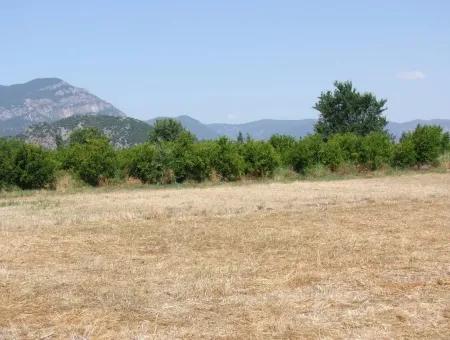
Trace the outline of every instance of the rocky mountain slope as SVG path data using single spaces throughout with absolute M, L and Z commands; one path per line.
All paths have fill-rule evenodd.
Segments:
M 88 127 L 94 127 L 102 131 L 105 135 L 109 137 L 114 147 L 118 148 L 122 148 L 145 142 L 147 139 L 151 128 L 149 124 L 133 118 L 98 115 L 90 115 L 80 116 L 76 115 L 50 123 L 40 123 L 30 126 L 21 137 L 30 143 L 38 144 L 50 149 L 56 148 L 58 143 L 67 141 L 72 131 L 79 128 Z
M 29 126 L 35 123 L 42 122 L 51 122 L 76 115 L 105 115 L 122 117 L 126 115 L 111 104 L 103 100 L 83 89 L 75 87 L 60 79 L 56 78 L 44 78 L 40 79 L 36 79 L 26 83 L 7 86 L 0 86 L 0 136 L 11 136 L 21 133 Z

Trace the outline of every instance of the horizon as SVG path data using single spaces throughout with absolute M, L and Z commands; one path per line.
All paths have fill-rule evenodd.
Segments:
M 11 52 L 0 55 L 0 79 L 4 86 L 55 76 L 73 85 L 87 90 L 112 104 L 130 117 L 145 120 L 160 116 L 187 115 L 204 123 L 225 123 L 240 124 L 264 119 L 287 120 L 316 119 L 319 114 L 312 108 L 320 93 L 332 89 L 334 80 L 351 80 L 358 91 L 371 93 L 388 100 L 386 115 L 390 122 L 450 118 L 450 98 L 446 93 L 450 83 L 450 25 L 445 14 L 450 11 L 450 3 L 443 1 L 422 2 L 418 1 L 380 2 L 375 5 L 362 4 L 354 0 L 338 6 L 330 0 L 312 4 L 287 1 L 275 4 L 265 1 L 243 3 L 232 1 L 222 4 L 195 1 L 188 4 L 157 2 L 151 4 L 134 1 L 122 4 L 80 1 L 74 4 L 46 0 L 38 3 L 15 2 L 3 5 L 4 17 L 0 24 L 5 50 Z

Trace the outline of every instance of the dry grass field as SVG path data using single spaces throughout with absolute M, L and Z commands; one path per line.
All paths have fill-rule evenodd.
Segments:
M 73 193 L 39 192 L 24 196 L 4 195 L 0 197 L 0 339 L 171 339 L 175 338 L 270 339 L 333 339 L 337 338 L 368 339 L 450 338 L 450 173 L 334 181 L 212 186 L 204 188 L 87 190 Z

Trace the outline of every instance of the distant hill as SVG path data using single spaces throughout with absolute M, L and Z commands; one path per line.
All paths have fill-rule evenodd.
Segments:
M 173 118 L 182 123 L 183 126 L 192 132 L 200 139 L 212 139 L 221 136 L 226 136 L 235 139 L 241 131 L 244 135 L 249 134 L 252 138 L 264 140 L 269 138 L 274 134 L 284 134 L 296 137 L 302 137 L 314 131 L 315 119 L 291 120 L 276 120 L 268 119 L 239 124 L 230 124 L 222 123 L 204 124 L 197 120 L 185 115 Z M 399 138 L 403 132 L 413 130 L 418 124 L 427 125 L 441 125 L 445 131 L 450 131 L 450 119 L 435 119 L 433 120 L 414 120 L 401 123 L 393 122 L 389 122 L 387 128 L 393 135 Z M 147 121 L 152 125 L 157 118 Z
M 389 122 L 387 128 L 394 136 L 399 137 L 401 136 L 403 132 L 414 130 L 418 124 L 423 125 L 437 125 L 442 127 L 444 131 L 450 131 L 450 119 L 432 119 L 430 120 L 414 120 L 406 122 L 401 123 L 393 122 Z
M 235 139 L 241 131 L 245 135 L 249 134 L 252 138 L 264 140 L 269 138 L 274 134 L 281 134 L 290 135 L 296 137 L 301 137 L 313 132 L 315 121 L 314 119 L 294 120 L 278 120 L 266 119 L 247 123 L 239 124 L 223 124 L 219 123 L 213 124 L 208 124 L 207 126 L 215 131 L 217 135 L 225 135 Z
M 40 123 L 30 126 L 21 137 L 30 143 L 39 144 L 47 148 L 56 149 L 58 137 L 63 141 L 67 141 L 72 131 L 79 128 L 88 127 L 94 127 L 98 129 L 111 139 L 111 143 L 117 148 L 122 148 L 145 142 L 147 140 L 151 127 L 147 123 L 133 118 L 97 115 L 90 115 L 80 116 L 76 115 L 50 123 Z
M 29 126 L 35 123 L 42 122 L 51 122 L 76 115 L 95 115 L 126 116 L 122 112 L 109 103 L 103 100 L 83 89 L 75 87 L 60 79 L 56 78 L 44 78 L 40 79 L 36 79 L 26 83 L 7 86 L 0 86 L 0 136 L 15 135 L 21 133 Z

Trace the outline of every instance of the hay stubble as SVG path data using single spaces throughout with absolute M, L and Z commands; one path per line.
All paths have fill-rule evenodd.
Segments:
M 0 198 L 0 338 L 275 338 L 445 338 L 450 332 L 450 174 L 427 174 L 395 177 L 327 182 L 307 182 L 263 184 L 188 189 L 92 191 L 71 194 L 37 193 L 30 196 Z

